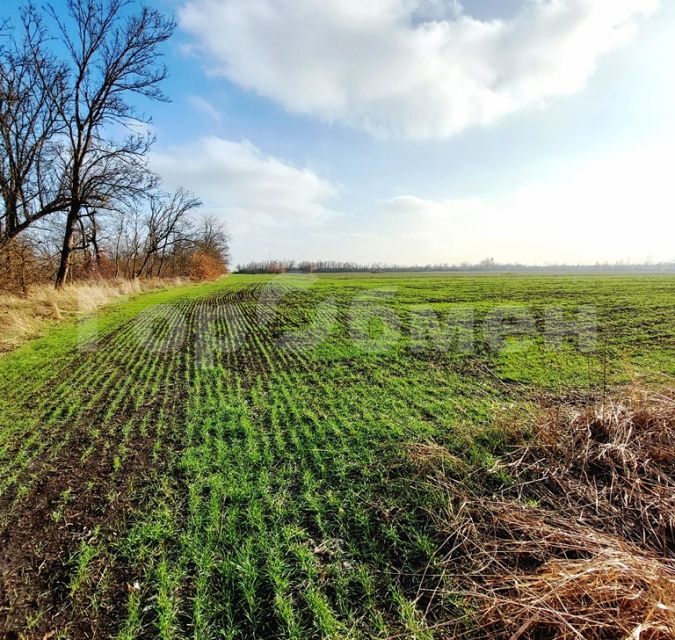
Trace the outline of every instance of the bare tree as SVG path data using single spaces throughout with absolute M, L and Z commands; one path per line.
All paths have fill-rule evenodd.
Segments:
M 7 242 L 45 216 L 66 210 L 67 200 L 62 178 L 56 170 L 55 159 L 62 124 L 59 120 L 59 113 L 64 107 L 64 95 L 66 71 L 45 49 L 46 34 L 41 18 L 34 8 L 30 6 L 23 10 L 20 38 L 10 34 L 0 51 L 0 194 L 2 208 L 0 212 L 0 242 Z
M 149 203 L 149 210 L 146 220 L 146 234 L 143 260 L 135 274 L 136 278 L 142 275 L 160 277 L 165 263 L 167 253 L 179 243 L 192 242 L 189 214 L 202 205 L 201 201 L 183 188 L 179 188 L 173 194 L 155 193 L 151 195 Z
M 84 207 L 95 207 L 101 209 L 113 206 L 114 201 L 126 197 L 135 197 L 150 186 L 144 181 L 145 156 L 152 141 L 149 137 L 131 133 L 121 140 L 108 138 L 114 126 L 128 127 L 143 120 L 128 100 L 134 94 L 157 100 L 166 100 L 159 87 L 168 72 L 160 60 L 159 46 L 170 37 L 175 27 L 174 22 L 165 18 L 157 11 L 144 7 L 135 12 L 129 13 L 132 2 L 128 0 L 68 0 L 66 20 L 53 6 L 48 11 L 58 27 L 61 42 L 68 55 L 68 83 L 65 103 L 59 109 L 60 124 L 64 128 L 66 144 L 61 160 L 67 188 L 68 205 L 56 285 L 61 288 L 69 274 L 71 255 L 75 248 L 75 232 Z M 52 92 L 52 99 L 58 103 L 57 96 Z M 43 84 L 47 89 L 47 79 L 43 77 Z
M 160 47 L 171 35 L 176 25 L 156 11 L 138 6 L 137 0 L 66 0 L 66 10 L 29 4 L 21 12 L 21 29 L 16 36 L 0 19 L 0 252 L 6 257 L 6 281 L 16 280 L 24 290 L 29 282 L 56 272 L 56 287 L 61 287 L 68 278 L 96 273 L 104 277 L 160 277 L 168 273 L 199 278 L 217 277 L 227 270 L 229 239 L 222 224 L 212 217 L 197 222 L 192 214 L 202 203 L 183 188 L 169 195 L 158 190 L 159 179 L 147 169 L 147 154 L 154 138 L 138 131 L 148 130 L 149 121 L 135 110 L 132 99 L 139 96 L 154 100 L 166 100 L 159 87 L 167 72 L 161 61 Z
M 230 237 L 224 222 L 215 216 L 209 215 L 201 217 L 200 226 L 197 232 L 196 242 L 197 250 L 204 254 L 228 264 L 231 258 L 229 249 Z

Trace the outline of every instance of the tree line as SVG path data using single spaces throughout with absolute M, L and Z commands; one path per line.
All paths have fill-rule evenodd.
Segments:
M 362 264 L 351 262 L 326 260 L 316 261 L 275 260 L 253 261 L 236 267 L 236 272 L 246 274 L 320 273 L 376 273 L 399 272 L 547 272 L 572 273 L 578 272 L 623 273 L 627 272 L 648 273 L 675 273 L 675 261 L 654 263 L 648 262 L 639 264 L 626 262 L 610 263 L 581 264 L 577 265 L 561 264 L 530 265 L 517 263 L 501 263 L 489 258 L 476 263 L 467 263 L 454 264 L 446 263 L 419 265 L 403 265 L 379 263 Z
M 199 198 L 182 188 L 170 193 L 163 189 L 159 178 L 148 169 L 147 157 L 155 138 L 149 131 L 150 120 L 137 107 L 143 101 L 168 101 L 160 86 L 169 73 L 162 61 L 162 45 L 172 36 L 176 23 L 156 10 L 138 5 L 135 0 L 67 0 L 65 10 L 29 3 L 22 7 L 17 22 L 0 24 L 0 278 L 3 285 L 23 288 L 33 281 L 52 278 L 58 288 L 73 278 L 97 275 L 132 278 L 171 275 L 211 277 L 226 270 L 229 258 L 227 233 L 217 220 L 195 216 L 201 204 Z

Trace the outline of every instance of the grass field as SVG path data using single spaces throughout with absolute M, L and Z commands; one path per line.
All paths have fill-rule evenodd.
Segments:
M 675 277 L 668 276 L 371 275 L 307 277 L 233 276 L 221 282 L 144 295 L 75 324 L 67 323 L 0 360 L 0 631 L 10 637 L 220 638 L 443 638 L 439 623 L 463 610 L 462 600 L 433 591 L 451 581 L 435 564 L 442 539 L 428 515 L 443 507 L 443 496 L 410 475 L 405 450 L 412 442 L 441 444 L 472 470 L 485 469 L 486 484 L 494 480 L 492 466 L 516 424 L 526 423 L 531 411 L 554 398 L 594 398 L 625 384 L 672 385 L 675 374 Z

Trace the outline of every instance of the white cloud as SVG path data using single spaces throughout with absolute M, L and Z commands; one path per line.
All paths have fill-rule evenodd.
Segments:
M 672 180 L 674 138 L 659 143 L 599 158 L 581 167 L 571 176 L 552 182 L 528 186 L 498 197 L 461 198 L 438 201 L 409 196 L 396 197 L 383 204 L 376 226 L 382 236 L 371 245 L 380 248 L 382 255 L 398 255 L 403 262 L 444 262 L 475 261 L 490 256 L 504 262 L 555 263 L 593 263 L 597 261 L 638 260 L 673 260 L 675 256 L 672 240 L 675 235 L 675 191 Z
M 525 184 L 501 195 L 482 195 L 443 199 L 404 195 L 365 208 L 367 214 L 336 214 L 329 206 L 338 192 L 334 185 L 309 170 L 297 168 L 265 154 L 248 142 L 237 143 L 215 138 L 205 138 L 192 145 L 173 148 L 152 157 L 152 167 L 163 175 L 168 186 L 186 185 L 205 200 L 207 211 L 224 215 L 233 234 L 235 262 L 266 258 L 331 259 L 409 264 L 474 262 L 490 256 L 501 262 L 552 263 L 589 263 L 629 259 L 639 261 L 651 258 L 656 261 L 675 259 L 672 239 L 675 235 L 675 189 L 672 178 L 674 132 L 657 142 L 592 159 L 547 182 Z
M 309 169 L 300 169 L 264 153 L 248 141 L 234 142 L 216 137 L 206 137 L 190 144 L 171 147 L 160 153 L 153 153 L 150 160 L 151 168 L 161 176 L 165 185 L 172 188 L 182 186 L 196 193 L 204 202 L 206 211 L 221 215 L 228 221 L 233 232 L 242 234 L 286 227 L 309 226 L 316 225 L 336 215 L 329 207 L 330 200 L 338 194 L 335 186 Z
M 524 0 L 520 14 L 509 20 L 480 21 L 464 13 L 457 0 L 335 0 L 188 0 L 180 10 L 180 25 L 195 36 L 212 69 L 244 87 L 276 101 L 293 112 L 313 114 L 376 132 L 424 138 L 451 135 L 473 125 L 488 124 L 507 114 L 540 104 L 553 97 L 574 93 L 588 82 L 601 56 L 632 37 L 641 20 L 657 9 L 660 0 Z

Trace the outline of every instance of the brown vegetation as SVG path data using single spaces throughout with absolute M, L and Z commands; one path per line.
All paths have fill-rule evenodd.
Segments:
M 181 279 L 175 279 L 111 280 L 70 284 L 58 290 L 51 285 L 31 286 L 24 295 L 0 294 L 0 352 L 11 350 L 39 334 L 47 327 L 61 319 L 90 313 L 116 299 L 145 292 L 181 285 Z
M 528 484 L 527 495 L 535 498 L 543 507 L 558 508 L 564 506 L 565 512 L 578 514 L 583 523 L 615 534 L 665 555 L 675 555 L 675 399 L 669 394 L 656 395 L 634 390 L 633 394 L 620 402 L 609 401 L 578 411 L 571 407 L 562 407 L 551 412 L 538 426 L 532 442 L 511 461 L 509 468 L 519 481 L 537 478 L 537 483 Z
M 469 612 L 462 620 L 440 624 L 454 634 L 488 638 L 664 640 L 675 637 L 675 547 L 672 528 L 675 515 L 675 400 L 671 394 L 651 395 L 636 393 L 621 403 L 607 402 L 580 411 L 568 406 L 547 412 L 536 427 L 528 445 L 518 445 L 499 467 L 512 479 L 491 496 L 484 491 L 485 478 L 462 477 L 454 458 L 443 455 L 436 446 L 411 448 L 410 457 L 427 480 L 447 493 L 448 509 L 436 516 L 437 524 L 446 541 L 442 548 L 444 569 L 453 586 L 446 595 L 460 598 Z

